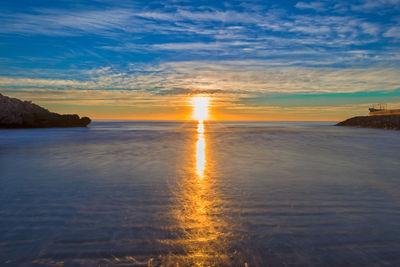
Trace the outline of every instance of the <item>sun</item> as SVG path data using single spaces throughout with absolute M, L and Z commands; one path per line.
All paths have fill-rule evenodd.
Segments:
M 204 122 L 203 121 L 208 119 L 209 117 L 209 97 L 203 96 L 200 96 L 192 98 L 192 105 L 194 109 L 193 110 L 193 119 L 194 119 L 200 122 Z

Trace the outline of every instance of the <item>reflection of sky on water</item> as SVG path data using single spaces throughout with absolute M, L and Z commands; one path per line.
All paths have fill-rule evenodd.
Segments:
M 399 132 L 368 129 L 339 128 L 320 123 L 243 122 L 205 123 L 203 134 L 197 123 L 167 122 L 95 122 L 87 129 L 43 129 L 0 131 L 0 263 L 10 262 L 11 266 L 47 265 L 56 264 L 91 266 L 142 264 L 189 265 L 257 265 L 313 265 L 326 266 L 394 264 L 400 260 L 398 250 L 400 243 L 400 186 L 398 182 L 400 138 Z

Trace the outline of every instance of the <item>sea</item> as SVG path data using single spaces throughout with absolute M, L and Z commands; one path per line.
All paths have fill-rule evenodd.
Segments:
M 339 127 L 332 122 L 211 122 L 157 121 L 94 121 L 86 128 L 68 128 L 0 130 L 0 266 L 400 266 L 400 131 Z

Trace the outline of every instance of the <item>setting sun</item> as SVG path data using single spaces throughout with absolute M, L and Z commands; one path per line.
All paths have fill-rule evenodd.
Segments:
M 198 97 L 194 97 L 192 100 L 192 104 L 194 109 L 193 112 L 193 119 L 197 120 L 200 122 L 201 122 L 208 119 L 209 115 L 209 98 L 204 96 L 200 96 Z

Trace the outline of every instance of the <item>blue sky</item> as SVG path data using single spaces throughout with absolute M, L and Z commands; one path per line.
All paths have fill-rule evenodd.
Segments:
M 94 1 L 1 1 L 0 6 L 0 93 L 31 100 L 59 112 L 77 111 L 95 117 L 162 118 L 161 114 L 171 114 L 170 118 L 180 118 L 182 112 L 187 112 L 187 97 L 199 94 L 206 94 L 212 97 L 216 112 L 220 118 L 334 120 L 365 113 L 369 104 L 380 102 L 388 103 L 390 107 L 400 107 L 400 0 L 332 1 L 117 1 L 98 0 Z

